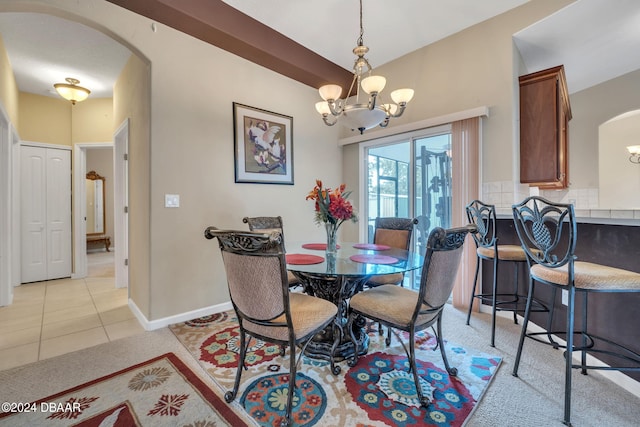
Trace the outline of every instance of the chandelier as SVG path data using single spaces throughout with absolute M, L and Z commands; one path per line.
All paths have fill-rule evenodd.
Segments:
M 78 102 L 85 100 L 90 94 L 90 90 L 80 86 L 78 86 L 79 80 L 69 77 L 65 79 L 67 83 L 57 83 L 53 85 L 56 90 L 60 96 L 69 101 L 74 105 Z
M 351 86 L 344 99 L 340 98 L 342 94 L 342 87 L 336 84 L 328 84 L 319 88 L 320 95 L 324 101 L 316 102 L 316 109 L 322 116 L 324 123 L 329 126 L 333 126 L 340 119 L 344 125 L 352 129 L 358 129 L 361 134 L 366 130 L 378 125 L 384 128 L 388 125 L 390 118 L 396 118 L 401 116 L 406 108 L 406 104 L 411 100 L 415 90 L 407 88 L 395 90 L 390 95 L 394 103 L 382 103 L 380 94 L 384 88 L 386 83 L 385 77 L 372 74 L 372 68 L 365 56 L 369 49 L 363 42 L 362 5 L 362 0 L 360 0 L 360 34 L 353 52 L 357 57 L 354 63 L 353 71 L 354 75 Z M 355 85 L 356 91 L 355 100 L 353 104 L 348 103 L 348 99 Z M 361 90 L 369 96 L 366 102 L 360 102 Z
M 633 146 L 628 146 L 626 147 L 627 149 L 630 154 L 629 161 L 636 164 L 640 164 L 640 145 L 635 145 Z

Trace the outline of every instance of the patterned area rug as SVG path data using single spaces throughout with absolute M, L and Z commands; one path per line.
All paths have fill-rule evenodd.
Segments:
M 203 382 L 173 353 L 168 353 L 153 359 L 34 402 L 24 403 L 15 403 L 14 407 L 2 408 L 4 413 L 0 413 L 0 426 L 127 426 L 189 426 L 193 427 L 248 426 L 245 422 L 212 390 Z
M 375 323 L 367 323 L 367 330 L 370 340 L 368 354 L 359 358 L 357 366 L 350 368 L 346 361 L 339 363 L 341 374 L 333 376 L 328 362 L 303 357 L 298 373 L 292 420 L 296 426 L 429 426 L 462 426 L 472 413 L 501 363 L 501 358 L 481 353 L 447 342 L 446 349 L 450 364 L 458 369 L 458 377 L 450 377 L 444 368 L 439 349 L 434 350 L 437 339 L 426 331 L 420 333 L 416 347 L 419 373 L 423 389 L 432 400 L 427 409 L 420 407 L 406 355 L 397 337 L 393 336 L 391 345 L 386 347 Z M 280 347 L 252 339 L 246 360 L 247 369 L 243 373 L 237 398 L 248 414 L 263 426 L 277 425 L 284 414 L 288 384 L 288 350 L 284 358 L 279 355 Z M 223 389 L 230 390 L 233 386 L 239 352 L 239 337 L 237 320 L 233 310 L 170 326 L 171 330 Z

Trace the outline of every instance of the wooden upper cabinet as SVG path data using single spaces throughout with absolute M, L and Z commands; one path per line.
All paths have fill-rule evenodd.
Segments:
M 567 188 L 569 184 L 568 173 L 568 123 L 572 116 L 563 65 L 519 77 L 520 91 L 520 182 L 545 189 L 558 189 Z

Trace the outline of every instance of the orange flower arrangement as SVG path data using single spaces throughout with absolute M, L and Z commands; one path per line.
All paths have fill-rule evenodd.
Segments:
M 316 180 L 316 185 L 312 191 L 306 196 L 306 200 L 311 200 L 315 201 L 315 222 L 319 224 L 322 223 L 335 225 L 336 230 L 344 221 L 349 220 L 355 222 L 359 221 L 357 215 L 350 201 L 347 200 L 352 191 L 345 191 L 346 185 L 342 184 L 337 188 L 333 190 L 330 188 L 323 188 L 323 184 L 321 180 Z

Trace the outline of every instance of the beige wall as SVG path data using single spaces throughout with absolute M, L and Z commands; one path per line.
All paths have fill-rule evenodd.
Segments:
M 72 107 L 71 103 L 61 98 L 55 98 L 28 93 L 20 92 L 19 99 L 19 109 L 20 125 L 18 129 L 21 140 L 71 146 Z
M 125 120 L 129 120 L 129 231 L 129 289 L 130 297 L 146 318 L 151 319 L 150 244 L 150 149 L 151 85 L 150 67 L 147 61 L 132 54 L 114 86 L 114 125 L 117 129 Z
M 19 112 L 20 122 L 19 133 L 22 140 L 71 146 L 75 143 L 106 142 L 112 141 L 113 137 L 112 98 L 102 98 L 90 99 L 74 105 L 64 99 L 32 94 L 20 91 L 19 98 Z
M 640 110 L 636 110 L 635 114 L 624 116 L 602 124 L 599 129 L 599 149 L 598 153 L 599 163 L 599 171 L 600 205 L 613 209 L 640 209 L 640 165 L 629 162 L 629 153 L 626 147 L 632 145 L 637 145 L 640 141 Z
M 90 98 L 72 107 L 72 131 L 71 140 L 73 144 L 77 143 L 100 142 L 109 142 L 113 140 L 114 125 L 113 110 L 113 98 Z
M 570 95 L 573 118 L 569 123 L 570 171 L 570 177 L 571 185 L 580 188 L 599 187 L 600 180 L 615 180 L 616 174 L 616 169 L 605 169 L 610 174 L 609 178 L 599 176 L 598 133 L 599 126 L 620 114 L 640 108 L 640 70 L 638 70 Z M 624 152 L 620 158 L 619 167 L 627 168 L 627 157 Z M 599 207 L 605 209 L 616 208 L 606 200 Z
M 6 50 L 1 35 L 0 36 L 0 102 L 8 115 L 10 120 L 17 129 L 18 124 L 18 90 L 14 75 L 10 65 Z

